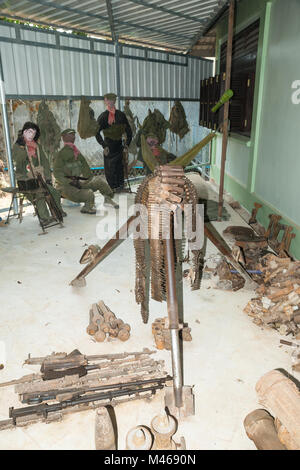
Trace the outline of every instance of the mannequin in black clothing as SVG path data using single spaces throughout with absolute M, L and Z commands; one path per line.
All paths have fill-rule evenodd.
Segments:
M 109 185 L 115 192 L 119 192 L 123 190 L 124 186 L 123 146 L 122 135 L 126 133 L 126 145 L 129 146 L 132 139 L 132 132 L 125 113 L 115 109 L 116 95 L 112 93 L 104 95 L 104 102 L 107 110 L 101 114 L 98 118 L 99 129 L 96 136 L 96 139 L 103 148 L 104 162 L 104 169 L 106 178 Z M 101 134 L 102 131 L 104 135 L 104 140 Z

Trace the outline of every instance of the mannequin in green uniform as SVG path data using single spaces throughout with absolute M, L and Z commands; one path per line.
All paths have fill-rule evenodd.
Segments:
M 159 141 L 157 136 L 154 134 L 148 134 L 146 137 L 146 141 L 150 149 L 153 156 L 157 162 L 157 165 L 165 165 L 171 162 L 177 158 L 174 154 L 168 152 L 159 145 Z M 152 173 L 151 171 L 145 163 L 146 174 L 148 174 Z M 142 152 L 141 153 L 141 158 L 144 162 Z
M 85 203 L 81 210 L 82 213 L 91 214 L 96 214 L 95 204 L 94 206 L 95 198 L 94 193 L 98 190 L 105 198 L 104 204 L 116 208 L 120 207 L 112 200 L 113 192 L 109 186 L 103 178 L 99 176 L 93 176 L 89 166 L 86 160 L 74 144 L 76 135 L 75 129 L 66 129 L 61 134 L 64 146 L 58 153 L 55 159 L 54 166 L 54 175 L 59 189 L 63 197 L 74 202 Z
M 42 146 L 38 142 L 40 131 L 39 127 L 34 123 L 30 122 L 26 122 L 20 132 L 17 140 L 12 149 L 12 155 L 15 166 L 16 180 L 26 180 L 36 178 L 36 172 L 41 173 L 45 181 L 48 189 L 62 213 L 64 217 L 67 215 L 62 209 L 60 201 L 60 193 L 52 186 L 50 165 Z M 36 209 L 40 218 L 42 223 L 46 225 L 53 221 L 44 199 L 39 199 L 36 203 Z M 29 201 L 32 201 L 35 196 L 34 191 L 31 195 L 26 195 Z

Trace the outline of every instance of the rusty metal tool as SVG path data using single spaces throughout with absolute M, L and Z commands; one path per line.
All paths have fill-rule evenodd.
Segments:
M 277 242 L 278 244 L 278 236 L 280 232 L 280 231 L 285 230 L 286 226 L 282 224 L 279 223 L 279 215 L 277 220 L 276 218 L 274 224 L 271 236 L 270 235 L 269 241 L 270 241 L 276 244 Z
M 217 248 L 238 271 L 245 280 L 245 288 L 249 289 L 253 289 L 257 287 L 256 283 L 251 277 L 244 267 L 235 260 L 230 249 L 224 240 L 220 236 L 220 235 L 213 231 L 212 225 L 206 223 L 204 226 L 204 234 Z
M 294 227 L 290 226 L 284 226 L 284 233 L 281 241 L 278 248 L 278 255 L 281 257 L 286 257 L 287 254 L 289 254 L 290 247 L 292 239 L 296 238 L 296 233 L 292 233 Z
M 285 256 L 284 252 L 286 251 L 286 243 L 287 239 L 291 233 L 293 229 L 293 227 L 291 226 L 282 226 L 284 231 L 281 242 L 280 243 L 278 247 L 278 252 L 280 256 L 283 255 Z
M 257 218 L 256 220 L 258 210 L 262 207 L 262 205 L 258 203 L 255 202 L 254 204 L 254 208 L 252 210 L 251 218 L 249 220 L 249 225 L 257 223 Z
M 292 239 L 293 239 L 297 236 L 296 235 L 295 233 L 289 233 L 286 238 L 285 247 L 285 251 L 288 252 L 289 252 Z
M 276 231 L 277 226 L 279 222 L 279 221 L 282 217 L 278 215 L 274 214 L 269 214 L 269 217 L 270 221 L 267 230 L 265 234 L 265 238 L 268 239 L 274 239 L 274 231 Z M 278 235 L 279 231 L 277 234 Z

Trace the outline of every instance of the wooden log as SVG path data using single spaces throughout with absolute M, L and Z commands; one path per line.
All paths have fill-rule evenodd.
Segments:
M 263 376 L 256 385 L 256 390 L 259 397 L 259 402 L 274 416 L 279 419 L 282 424 L 288 431 L 292 439 L 300 450 L 300 392 L 295 383 L 278 370 L 272 370 Z
M 258 450 L 286 450 L 285 446 L 281 443 L 278 437 L 275 426 L 273 417 L 265 410 L 257 409 L 246 416 L 244 423 L 245 430 L 247 435 L 254 443 Z

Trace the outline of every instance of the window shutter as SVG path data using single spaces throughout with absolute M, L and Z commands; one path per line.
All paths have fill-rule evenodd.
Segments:
M 245 132 L 250 135 L 252 119 L 253 109 L 254 94 L 255 80 L 255 73 L 251 73 L 248 75 L 246 88 L 245 107 L 244 132 Z
M 231 99 L 229 111 L 230 129 L 231 132 L 243 132 L 244 128 L 245 113 L 246 101 L 246 95 L 247 75 L 237 74 L 232 74 L 231 81 L 231 88 L 234 93 L 233 98 Z
M 230 124 L 230 131 L 250 136 L 254 96 L 254 91 L 257 51 L 258 45 L 260 20 L 258 20 L 233 37 L 232 65 L 231 88 L 235 94 L 230 102 L 229 114 Z M 222 74 L 226 69 L 226 64 L 227 42 L 221 46 L 220 57 L 220 70 Z

